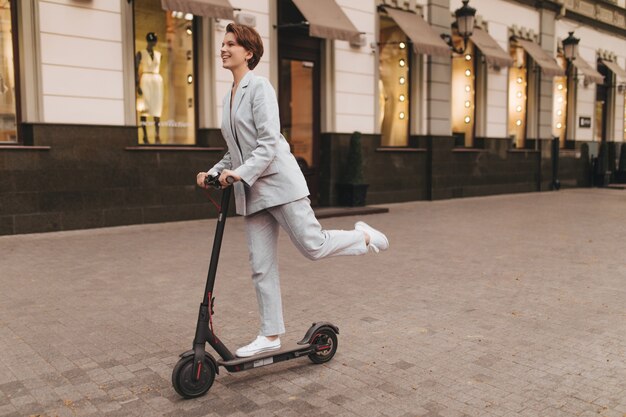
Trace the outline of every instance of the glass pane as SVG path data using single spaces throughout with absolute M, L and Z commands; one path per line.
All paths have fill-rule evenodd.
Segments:
M 283 134 L 290 144 L 292 151 L 301 167 L 305 168 L 313 166 L 313 91 L 314 63 L 306 61 L 281 59 L 281 76 L 284 81 L 283 85 L 290 90 L 282 92 L 289 98 L 289 108 L 281 113 L 286 116 L 282 121 Z
M 508 134 L 516 148 L 523 148 L 525 144 L 526 118 L 527 106 L 527 57 L 525 51 L 520 46 L 511 46 L 511 54 L 514 60 L 514 65 L 509 70 L 509 98 L 508 113 L 509 117 L 508 126 Z
M 410 101 L 409 88 L 409 45 L 406 36 L 393 20 L 385 16 L 380 16 L 380 40 L 381 44 L 379 58 L 379 105 L 380 111 L 379 120 L 381 128 L 381 145 L 386 146 L 407 146 L 408 142 Z
M 138 134 L 140 143 L 185 144 L 195 144 L 195 114 L 193 46 L 193 16 L 177 12 L 164 11 L 161 7 L 161 3 L 151 0 L 135 0 L 135 40 L 136 60 L 137 106 Z
M 0 3 L 0 106 L 0 142 L 16 142 L 17 138 L 15 88 L 13 46 L 11 11 L 11 2 L 7 0 L 2 0 Z
M 595 117 L 594 140 L 599 142 L 603 140 L 604 134 L 604 116 L 603 118 L 604 113 L 605 101 L 595 101 Z
M 475 116 L 475 82 L 476 78 L 474 61 L 475 63 L 474 45 L 469 41 L 464 55 L 454 55 L 452 62 L 452 125 L 453 133 L 463 135 L 465 139 L 465 146 L 472 147 L 473 143 Z M 462 38 L 456 37 L 454 38 L 459 41 L 458 47 L 462 47 Z

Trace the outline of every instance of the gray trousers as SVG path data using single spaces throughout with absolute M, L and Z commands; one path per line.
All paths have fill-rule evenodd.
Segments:
M 356 230 L 347 231 L 341 230 L 323 230 L 312 210 L 309 199 L 305 198 L 289 203 L 269 208 L 245 217 L 250 263 L 252 271 L 252 279 L 255 286 L 260 315 L 261 325 L 260 334 L 266 336 L 285 333 L 280 287 L 277 252 L 277 244 L 280 225 L 288 234 L 291 240 L 303 255 L 312 260 L 316 260 L 332 256 L 365 254 L 368 250 L 365 243 L 364 233 Z

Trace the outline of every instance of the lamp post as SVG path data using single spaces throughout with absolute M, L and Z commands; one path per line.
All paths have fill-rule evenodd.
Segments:
M 447 34 L 440 34 L 441 38 L 445 41 L 454 52 L 458 54 L 463 54 L 467 47 L 467 42 L 471 35 L 472 35 L 475 21 L 476 9 L 475 9 L 468 5 L 469 0 L 462 0 L 463 6 L 455 11 L 455 21 L 459 35 L 463 38 L 463 47 L 460 49 L 454 46 L 451 35 Z
M 565 127 L 566 141 L 567 139 L 568 129 L 570 118 L 569 110 L 571 109 L 570 103 L 575 97 L 571 82 L 573 67 L 573 61 L 578 57 L 578 46 L 580 39 L 573 36 L 574 32 L 573 31 L 568 33 L 568 37 L 562 40 L 563 52 L 566 62 L 566 86 L 567 90 L 565 114 Z
M 578 46 L 580 39 L 574 37 L 573 32 L 569 32 L 569 36 L 562 41 L 563 50 L 563 54 L 566 61 L 566 79 L 565 83 L 566 87 L 565 108 L 564 138 L 567 140 L 567 136 L 570 132 L 569 126 L 571 119 L 570 115 L 571 103 L 575 96 L 571 87 L 571 77 L 573 64 L 572 63 L 576 58 L 578 54 Z M 558 136 L 553 138 L 552 147 L 553 178 L 552 183 L 552 190 L 560 190 L 560 182 L 558 178 L 558 171 L 560 147 L 560 140 Z

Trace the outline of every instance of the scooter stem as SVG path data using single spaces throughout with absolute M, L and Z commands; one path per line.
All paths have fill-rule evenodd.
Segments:
M 208 305 L 209 301 L 208 299 L 209 293 L 213 293 L 214 286 L 218 263 L 221 246 L 228 209 L 232 192 L 232 185 L 223 190 L 220 208 L 213 246 L 205 290 L 202 304 Z

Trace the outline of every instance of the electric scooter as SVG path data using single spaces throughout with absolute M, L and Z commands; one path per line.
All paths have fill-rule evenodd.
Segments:
M 338 346 L 338 327 L 328 322 L 314 322 L 304 336 L 296 345 L 243 358 L 236 357 L 214 333 L 212 319 L 214 312 L 215 298 L 213 292 L 226 217 L 233 187 L 229 186 L 223 189 L 206 285 L 199 311 L 195 335 L 192 349 L 181 354 L 172 374 L 172 384 L 177 393 L 185 398 L 195 398 L 206 394 L 212 385 L 221 365 L 229 372 L 238 372 L 306 356 L 315 364 L 321 364 L 330 361 L 335 354 Z M 205 178 L 205 184 L 211 187 L 220 189 L 219 172 Z M 221 356 L 217 360 L 205 350 L 206 342 Z M 229 177 L 227 181 L 231 184 L 233 179 Z

